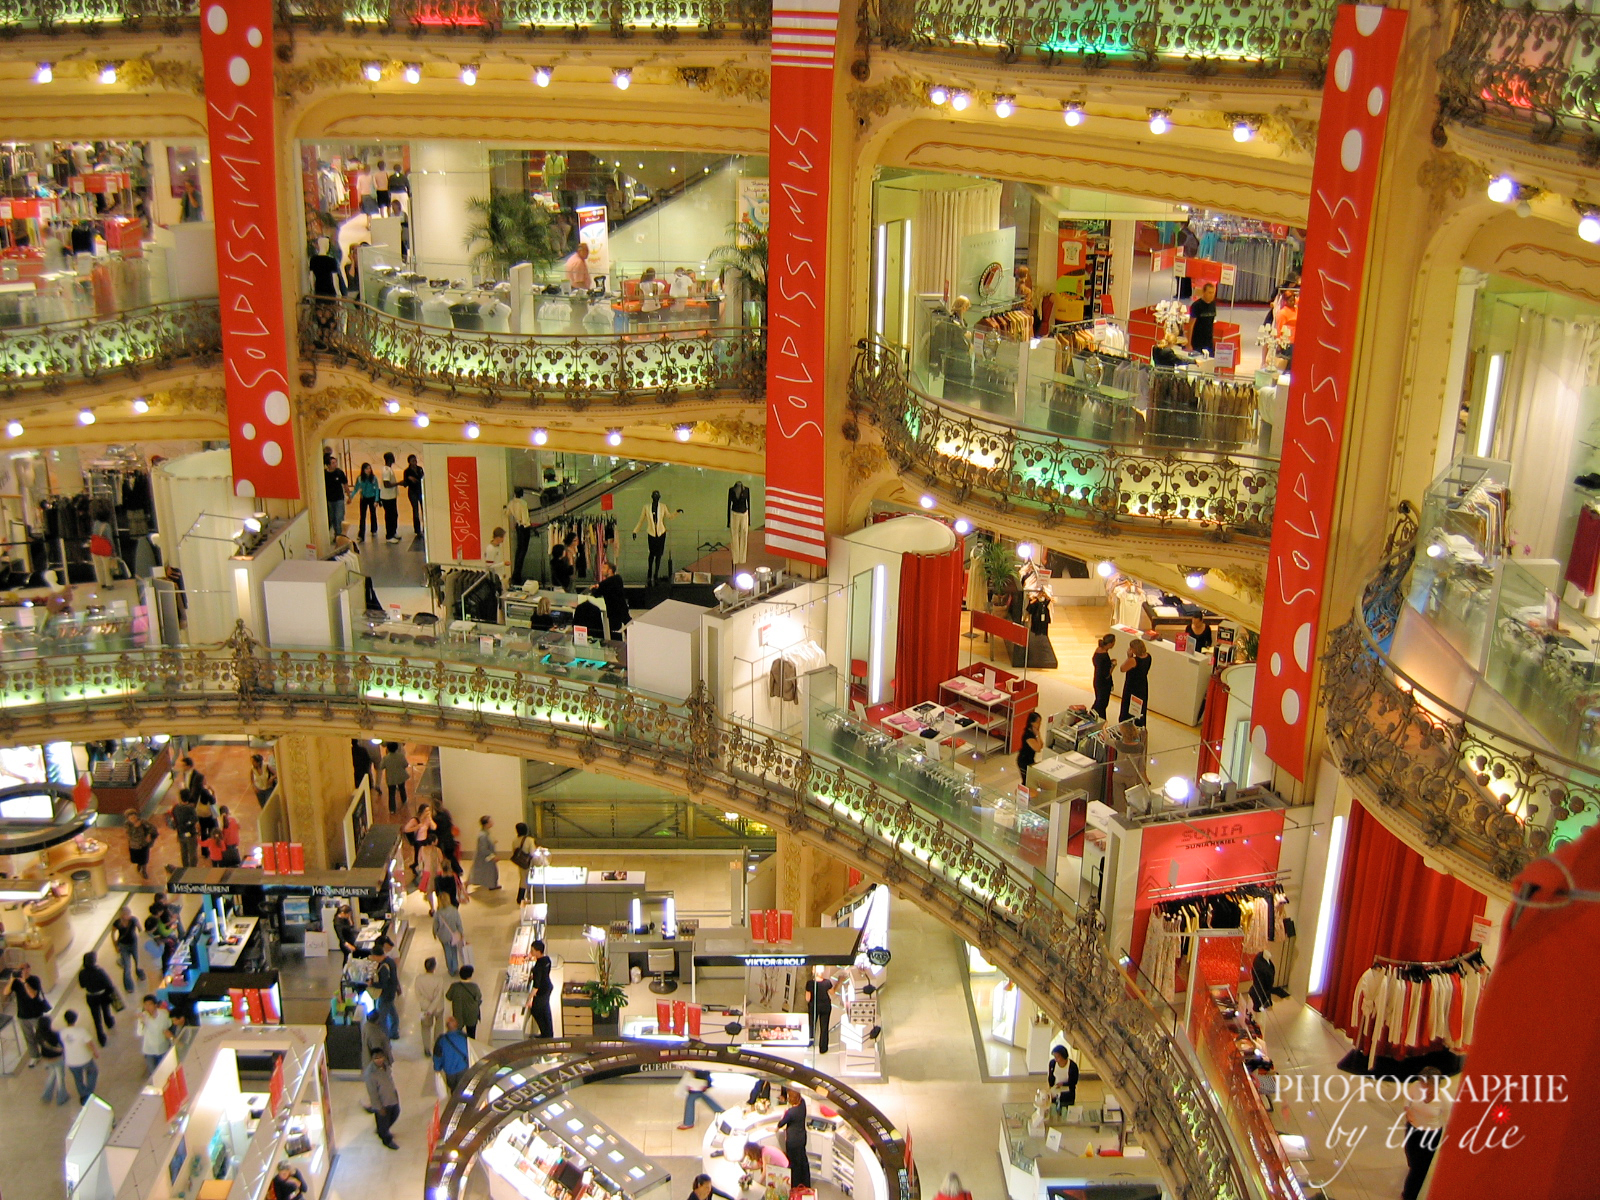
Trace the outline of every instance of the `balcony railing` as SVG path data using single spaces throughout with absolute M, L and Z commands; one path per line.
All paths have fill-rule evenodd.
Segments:
M 481 36 L 540 33 L 621 37 L 646 33 L 668 41 L 681 34 L 704 37 L 741 36 L 753 41 L 765 40 L 770 32 L 770 6 L 757 0 L 278 0 L 280 22 L 321 30 L 344 27 L 388 33 L 475 33 Z M 132 30 L 154 27 L 175 34 L 198 20 L 199 0 L 11 0 L 0 7 L 0 35 L 98 33 L 111 26 Z
M 1457 27 L 1447 52 L 1439 59 L 1441 120 L 1478 124 L 1491 117 L 1524 126 L 1535 142 L 1555 142 L 1568 133 L 1582 135 L 1592 150 L 1600 143 L 1600 15 L 1578 11 L 1576 5 L 1551 10 L 1530 5 L 1513 7 L 1490 0 L 1464 0 L 1457 8 Z
M 319 361 L 353 365 L 417 396 L 429 390 L 468 395 L 492 404 L 519 401 L 533 407 L 556 402 L 579 412 L 598 402 L 619 406 L 642 404 L 669 405 L 681 399 L 760 398 L 766 391 L 762 331 L 733 326 L 653 333 L 563 335 L 507 334 L 460 330 L 403 320 L 354 300 L 306 297 L 301 304 L 300 355 L 309 368 L 302 381 L 313 384 Z
M 145 369 L 166 369 L 184 359 L 208 366 L 222 347 L 217 300 L 201 299 L 161 304 L 121 311 L 108 316 L 77 319 L 49 324 L 0 328 L 0 394 L 9 397 L 34 388 L 54 395 L 73 382 L 95 382 L 119 371 L 136 381 Z
M 1189 529 L 1222 540 L 1237 538 L 1266 539 L 1270 533 L 1278 470 L 1278 460 L 1234 453 L 1147 450 L 1136 446 L 1060 437 L 975 413 L 972 409 L 930 398 L 908 382 L 899 350 L 875 340 L 861 342 L 850 380 L 850 403 L 879 425 L 887 453 L 902 472 L 914 473 L 931 488 L 949 491 L 956 502 L 1035 512 L 1047 525 L 1070 519 L 1087 522 L 1102 533 L 1141 528 Z
M 1415 551 L 1416 526 L 1407 515 L 1391 541 L 1390 552 L 1364 589 L 1360 607 L 1351 621 L 1333 632 L 1325 659 L 1323 689 L 1328 731 L 1343 772 L 1372 788 L 1380 804 L 1414 828 L 1422 844 L 1458 855 L 1465 864 L 1495 880 L 1509 881 L 1530 861 L 1600 818 L 1600 780 L 1591 768 L 1485 724 L 1439 698 L 1395 665 L 1386 650 L 1397 626 Z
M 1332 0 L 1062 0 L 868 0 L 871 36 L 887 47 L 973 55 L 993 55 L 1008 63 L 1027 56 L 1045 63 L 1076 62 L 1092 70 L 1111 66 L 1148 72 L 1176 68 L 1205 76 L 1231 69 L 1258 76 L 1294 71 L 1319 84 L 1324 70 L 1336 5 Z
M 937 913 L 1044 1004 L 1115 1083 L 1133 1126 L 1171 1179 L 1175 1195 L 1237 1200 L 1275 1192 L 1254 1175 L 1173 1012 L 1147 1002 L 1110 952 L 1099 924 L 1036 870 L 982 838 L 979 818 L 962 809 L 943 811 L 890 791 L 834 759 L 720 717 L 702 691 L 684 703 L 653 697 L 626 687 L 548 678 L 509 668 L 331 651 L 265 651 L 241 628 L 223 646 L 77 655 L 0 666 L 0 737 L 15 740 L 78 738 L 145 726 L 169 733 L 220 727 L 395 732 L 424 727 L 437 744 L 477 746 L 617 773 L 636 772 L 712 807 L 733 810 L 812 841 Z

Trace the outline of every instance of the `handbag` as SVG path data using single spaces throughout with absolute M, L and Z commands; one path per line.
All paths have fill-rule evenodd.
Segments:
M 463 942 L 460 948 L 459 956 L 461 965 L 470 965 L 475 966 L 475 956 L 471 942 Z
M 519 870 L 524 871 L 528 870 L 532 864 L 532 854 L 526 847 L 525 839 L 511 852 L 510 859 Z
M 120 994 L 113 991 L 111 998 L 110 1005 L 113 1012 L 120 1013 L 124 1011 L 126 1006 L 124 1001 Z

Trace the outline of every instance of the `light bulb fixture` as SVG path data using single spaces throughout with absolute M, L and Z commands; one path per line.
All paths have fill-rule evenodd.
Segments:
M 954 529 L 957 534 L 964 536 L 970 533 L 972 529 L 972 524 L 967 518 L 957 518 L 954 524 Z
M 678 424 L 674 430 L 675 437 L 680 442 L 688 442 L 692 436 L 693 426 L 689 424 Z
M 733 581 L 734 585 L 741 591 L 749 591 L 753 589 L 755 582 L 753 575 L 747 571 L 741 571 L 734 576 Z
M 1232 128 L 1233 138 L 1236 142 L 1243 143 L 1252 140 L 1258 130 L 1254 123 L 1246 119 L 1240 119 L 1235 121 Z
M 1014 113 L 1016 108 L 1014 96 L 1009 94 L 997 94 L 992 107 L 997 117 L 1003 119 L 1010 117 Z
M 1032 544 L 1026 542 L 1022 542 L 1017 545 L 1016 551 L 1018 558 L 1027 561 L 1031 561 L 1034 555 L 1034 548 Z
M 530 434 L 530 440 L 534 446 L 542 446 L 546 444 L 548 440 L 548 431 L 543 427 L 535 427 Z
M 950 93 L 950 103 L 953 110 L 959 112 L 964 111 L 969 107 L 971 100 L 969 93 L 964 90 L 955 90 Z
M 1197 590 L 1203 588 L 1206 582 L 1206 571 L 1202 569 L 1195 569 L 1187 572 L 1185 576 L 1185 585 L 1192 590 Z
M 1514 210 L 1519 217 L 1524 218 L 1530 217 L 1533 211 L 1528 200 L 1523 199 L 1518 201 Z
M 145 414 L 149 412 L 150 406 L 148 400 L 143 397 L 136 397 L 132 402 L 132 409 L 137 414 Z
M 24 428 L 21 422 L 16 420 L 7 421 L 6 428 L 6 433 L 9 438 L 16 438 L 21 436 L 24 432 Z
M 1600 242 L 1600 211 L 1590 209 L 1580 219 L 1577 229 L 1578 235 L 1581 239 L 1591 243 Z
M 627 90 L 631 85 L 631 68 L 616 68 L 613 72 L 613 83 L 620 90 Z
M 464 423 L 462 431 L 464 437 L 470 440 L 475 440 L 480 437 L 481 432 L 479 424 L 474 421 L 468 421 Z
M 919 503 L 922 508 L 926 510 L 931 510 L 936 507 L 937 502 L 934 496 L 930 494 L 924 494 L 919 498 Z
M 478 68 L 477 64 L 467 64 L 460 67 L 459 78 L 461 83 L 467 86 L 474 86 L 478 79 Z
M 1441 558 L 1445 553 L 1445 548 L 1443 544 L 1438 542 L 1433 542 L 1427 547 L 1426 552 L 1427 556 L 1433 558 Z
M 1487 190 L 1488 197 L 1491 201 L 1502 204 L 1510 202 L 1516 196 L 1518 189 L 1515 179 L 1508 174 L 1502 174 L 1493 178 L 1488 185 Z
M 1113 561 L 1107 560 L 1101 560 L 1096 567 L 1097 574 L 1102 578 L 1109 578 L 1115 574 L 1117 569 Z
M 85 407 L 78 412 L 77 418 L 79 425 L 88 426 L 94 424 L 97 418 L 93 410 Z
M 1066 125 L 1070 127 L 1078 127 L 1083 123 L 1086 114 L 1083 105 L 1078 102 L 1064 102 L 1063 107 L 1063 118 Z
M 33 80 L 39 84 L 48 84 L 53 82 L 53 64 L 49 62 L 38 62 Z
M 408 62 L 403 67 L 402 75 L 406 83 L 414 85 L 419 83 L 422 76 L 422 68 L 420 63 Z
M 391 415 L 395 415 L 399 413 L 401 408 L 400 402 L 396 399 L 390 398 L 384 402 L 384 408 L 385 412 Z
M 414 424 L 419 428 L 428 428 L 431 422 L 429 415 L 425 412 L 419 411 L 414 415 Z
M 363 64 L 363 75 L 368 82 L 376 83 L 380 81 L 382 77 L 382 64 L 377 61 L 368 61 Z
M 262 520 L 254 516 L 244 518 L 243 523 L 244 531 L 252 533 L 257 533 L 261 532 L 263 525 Z
M 106 85 L 116 84 L 118 77 L 119 63 L 112 61 L 106 61 L 99 64 L 98 71 L 98 78 L 100 83 Z
M 929 102 L 936 106 L 942 106 L 950 100 L 950 90 L 943 85 L 936 84 L 929 88 L 927 96 Z
M 608 445 L 614 447 L 620 446 L 622 439 L 622 432 L 619 428 L 613 427 L 608 429 L 605 436 L 605 440 Z
M 1161 109 L 1150 109 L 1149 114 L 1149 128 L 1152 133 L 1159 136 L 1168 132 L 1171 128 L 1170 111 Z
M 535 85 L 542 88 L 548 87 L 552 80 L 554 68 L 549 66 L 541 66 L 534 69 L 532 79 Z

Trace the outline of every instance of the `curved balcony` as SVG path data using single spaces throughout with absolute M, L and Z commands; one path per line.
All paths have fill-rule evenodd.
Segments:
M 221 331 L 216 298 L 167 303 L 120 311 L 104 317 L 91 317 L 41 325 L 0 328 L 0 396 L 11 397 L 33 388 L 54 395 L 72 383 L 97 383 L 120 371 L 131 380 L 138 380 L 144 370 L 164 370 L 186 360 L 208 367 L 221 349 Z
M 1487 893 L 1509 895 L 1508 883 L 1529 862 L 1600 818 L 1600 776 L 1595 769 L 1496 728 L 1448 703 L 1395 665 L 1387 651 L 1400 617 L 1415 551 L 1416 524 L 1405 514 L 1379 570 L 1368 581 L 1353 619 L 1333 632 L 1324 660 L 1323 699 L 1327 709 L 1326 728 L 1342 772 L 1376 801 L 1375 813 L 1409 841 L 1445 858 L 1454 872 Z
M 751 0 L 278 0 L 279 20 L 317 31 L 340 28 L 415 35 L 432 33 L 473 34 L 489 39 L 504 34 L 627 37 L 647 33 L 667 42 L 683 34 L 709 38 L 739 35 L 750 41 L 765 40 L 770 32 L 770 6 Z M 135 32 L 148 26 L 175 35 L 198 20 L 199 0 L 14 0 L 0 8 L 0 36 L 34 33 L 48 35 L 98 33 L 111 26 Z
M 1090 70 L 1117 68 L 1143 72 L 1176 71 L 1204 77 L 1225 73 L 1259 77 L 1291 72 L 1320 87 L 1336 6 L 1328 0 L 1238 0 L 1225 4 L 1207 0 L 951 0 L 867 0 L 867 21 L 871 36 L 883 46 L 956 55 L 992 57 L 1009 64 L 1025 57 L 1047 66 L 1071 62 Z
M 499 664 L 412 660 L 397 654 L 263 650 L 240 628 L 227 643 L 210 649 L 170 648 L 51 657 L 0 665 L 0 734 L 18 742 L 112 736 L 142 727 L 171 734 L 212 729 L 427 737 L 430 742 L 535 757 L 603 773 L 636 776 L 703 802 L 750 816 L 813 843 L 914 900 L 977 946 L 1078 1038 L 1102 1069 L 1115 1078 L 1131 1120 L 1168 1176 L 1175 1195 L 1228 1200 L 1287 1195 L 1271 1130 L 1240 1129 L 1223 1109 L 1233 1081 L 1210 1081 L 1181 1034 L 1181 1017 L 1146 1000 L 1110 953 L 1096 920 L 1059 892 L 970 810 L 942 811 L 900 795 L 833 758 L 720 718 L 702 692 L 684 703 L 654 698 L 620 686 L 551 677 Z
M 1588 142 L 1600 134 L 1600 28 L 1600 16 L 1569 6 L 1559 9 L 1506 5 L 1493 0 L 1462 0 L 1451 45 L 1437 63 L 1440 76 L 1440 120 L 1476 125 L 1491 121 L 1525 131 L 1534 143 L 1560 142 L 1567 134 L 1580 135 Z
M 885 450 L 901 472 L 912 474 L 929 488 L 947 493 L 952 502 L 1032 515 L 1046 528 L 1075 522 L 1099 536 L 1146 529 L 1188 532 L 1217 541 L 1247 539 L 1264 543 L 1270 535 L 1278 472 L 1278 460 L 1246 454 L 1177 450 L 1056 436 L 927 396 L 908 381 L 899 351 L 877 340 L 860 343 L 850 382 L 851 407 L 865 412 L 881 430 Z
M 644 405 L 667 406 L 687 398 L 757 400 L 765 395 L 765 355 L 762 331 L 733 326 L 655 333 L 557 335 L 488 333 L 421 324 L 399 318 L 354 300 L 308 297 L 302 300 L 299 334 L 303 384 L 314 385 L 319 362 L 356 366 L 376 382 L 382 381 L 420 396 L 427 391 L 480 398 L 488 404 L 521 403 L 531 408 L 557 403 L 579 412 L 598 402 L 620 407 Z

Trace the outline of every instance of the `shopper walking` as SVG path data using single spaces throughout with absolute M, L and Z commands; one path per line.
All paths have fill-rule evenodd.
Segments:
M 444 1027 L 446 1002 L 445 997 L 446 979 L 437 973 L 438 959 L 431 956 L 424 960 L 423 971 L 413 982 L 413 996 L 419 1013 L 421 1046 L 424 1055 L 431 1055 Z
M 98 965 L 96 952 L 90 951 L 84 953 L 77 980 L 85 995 L 85 1000 L 92 1016 L 99 1045 L 103 1047 L 107 1043 L 106 1032 L 116 1027 L 113 1007 L 121 1003 L 113 981 L 104 969 Z
M 151 848 L 157 839 L 158 831 L 155 826 L 145 819 L 137 811 L 130 811 L 126 820 L 125 828 L 128 844 L 130 862 L 138 872 L 142 879 L 149 880 L 148 865 Z
M 329 538 L 337 538 L 343 534 L 346 504 L 350 491 L 348 477 L 338 465 L 332 453 L 327 451 L 324 456 L 324 471 L 325 499 L 328 515 Z
M 972 1193 L 965 1188 L 959 1176 L 953 1172 L 949 1172 L 946 1177 L 935 1200 L 972 1200 Z
M 69 1094 L 64 1044 L 59 1033 L 55 1030 L 48 1016 L 40 1018 L 36 1032 L 38 1057 L 46 1066 L 45 1083 L 41 1101 L 49 1104 L 53 1098 L 58 1106 L 66 1104 Z M 32 1067 L 36 1062 L 29 1062 Z
M 147 994 L 143 998 L 136 1025 L 148 1071 L 153 1073 L 161 1063 L 171 1045 L 172 1018 L 167 1009 L 161 1006 L 154 994 Z
M 448 976 L 458 975 L 466 940 L 459 912 L 448 895 L 440 894 L 437 898 L 437 908 L 433 917 L 433 931 L 444 952 Z
M 238 867 L 242 861 L 240 846 L 242 833 L 240 824 L 227 806 L 219 806 L 217 835 L 220 839 L 222 847 L 220 865 L 224 867 Z
M 390 741 L 385 744 L 385 753 L 380 763 L 380 768 L 387 790 L 388 807 L 391 815 L 395 815 L 408 803 L 407 786 L 410 764 L 403 748 L 399 742 Z
M 72 1076 L 80 1105 L 85 1104 L 97 1085 L 99 1047 L 94 1037 L 78 1025 L 78 1013 L 71 1008 L 62 1013 L 63 1028 L 59 1032 L 66 1069 Z
M 266 762 L 262 754 L 256 753 L 251 756 L 251 785 L 254 790 L 259 805 L 264 807 L 277 785 L 277 774 L 272 764 Z
M 1103 720 L 1107 717 L 1114 680 L 1114 665 L 1110 650 L 1115 648 L 1116 636 L 1108 632 L 1100 637 L 1092 657 L 1093 681 L 1093 702 L 1091 710 Z
M 425 472 L 419 463 L 416 454 L 410 454 L 402 478 L 402 483 L 407 492 L 412 515 L 414 536 L 421 537 L 423 533 L 422 511 L 423 503 L 423 483 Z
M 789 1088 L 786 1092 L 787 1108 L 778 1122 L 778 1128 L 784 1131 L 784 1151 L 790 1162 L 791 1188 L 810 1188 L 812 1184 L 809 1159 L 807 1149 L 807 1108 L 804 1098 L 797 1089 Z
M 376 1133 L 380 1142 L 388 1149 L 395 1150 L 399 1148 L 392 1138 L 392 1130 L 400 1115 L 399 1095 L 392 1075 L 389 1057 L 381 1050 L 374 1053 L 363 1069 L 363 1077 L 369 1099 L 370 1108 L 375 1118 Z
M 1135 698 L 1139 701 L 1139 711 L 1135 723 L 1141 727 L 1145 726 L 1148 706 L 1148 676 L 1153 661 L 1142 639 L 1130 640 L 1128 655 L 1120 668 L 1125 677 L 1119 719 L 1119 724 L 1129 720 Z
M 1020 746 L 1016 755 L 1016 763 L 1019 775 L 1019 782 L 1026 787 L 1028 770 L 1037 760 L 1038 753 L 1044 748 L 1041 726 L 1042 716 L 1036 710 L 1027 716 Z
M 42 1056 L 41 1047 L 42 1028 L 48 1024 L 47 1015 L 50 1011 L 50 1004 L 41 980 L 37 975 L 29 974 L 25 967 L 14 972 L 6 971 L 4 977 L 9 992 L 16 1004 L 16 1019 L 28 1049 L 30 1068 L 36 1065 Z
M 392 943 L 386 936 L 377 942 L 378 960 L 373 971 L 373 981 L 378 990 L 378 1008 L 383 1016 L 384 1027 L 391 1037 L 398 1036 L 399 1028 L 397 1001 L 401 991 L 397 964 L 391 953 Z
M 501 890 L 502 886 L 500 882 L 497 855 L 492 835 L 492 818 L 487 814 L 480 817 L 480 831 L 477 841 L 472 869 L 468 884 L 490 891 Z
M 142 926 L 129 907 L 123 905 L 112 924 L 112 937 L 123 977 L 123 990 L 131 994 L 135 985 L 135 976 L 140 983 L 146 979 L 146 974 L 138 961 L 138 945 Z
M 537 842 L 531 835 L 526 822 L 518 822 L 515 827 L 516 837 L 511 850 L 510 859 L 518 874 L 518 890 L 516 900 L 519 906 L 531 899 L 532 891 L 528 881 L 528 873 L 534 862 L 534 857 L 538 850 Z
M 530 994 L 529 1011 L 535 1023 L 536 1037 L 546 1039 L 553 1038 L 553 1019 L 550 1005 L 553 992 L 552 974 L 552 964 L 546 950 L 544 941 L 536 939 L 531 944 L 533 963 L 530 973 Z
M 422 886 L 420 876 L 423 868 L 422 857 L 423 847 L 428 844 L 434 834 L 434 825 L 432 807 L 425 803 L 419 803 L 416 813 L 403 824 L 402 833 L 410 844 L 413 852 L 413 864 L 414 881 L 418 886 Z
M 378 534 L 379 497 L 380 491 L 378 478 L 369 462 L 362 462 L 352 489 L 358 503 L 358 542 L 364 542 L 369 523 L 374 540 Z
M 398 478 L 395 466 L 396 460 L 393 452 L 385 452 L 383 458 L 384 464 L 380 478 L 380 489 L 379 494 L 384 513 L 386 541 L 390 543 L 398 543 Z
M 1448 1122 L 1451 1104 L 1447 1090 L 1441 1088 L 1443 1074 L 1437 1067 L 1423 1067 L 1417 1078 L 1408 1081 L 1405 1090 L 1408 1101 L 1405 1112 L 1404 1152 L 1408 1170 L 1401 1194 L 1402 1200 L 1416 1200 L 1420 1194 Z
M 720 1114 L 725 1110 L 710 1093 L 712 1078 L 709 1072 L 702 1069 L 692 1069 L 685 1074 L 683 1082 L 684 1092 L 684 1103 L 683 1120 L 678 1130 L 690 1130 L 695 1128 L 695 1105 L 703 1101 L 712 1111 L 713 1116 Z
M 463 1032 L 455 1018 L 451 1016 L 446 1019 L 446 1030 L 438 1039 L 432 1051 L 431 1057 L 435 1070 L 442 1074 L 449 1092 L 454 1094 L 461 1078 L 470 1066 L 470 1043 L 467 1035 Z
M 452 1016 L 469 1037 L 475 1037 L 480 1018 L 483 998 L 481 990 L 472 979 L 475 970 L 471 964 L 460 967 L 460 977 L 446 990 L 446 997 L 451 1009 Z
M 391 1038 L 384 1027 L 381 1013 L 375 1009 L 368 1013 L 361 1027 L 361 1060 L 364 1068 L 377 1052 L 393 1058 Z

